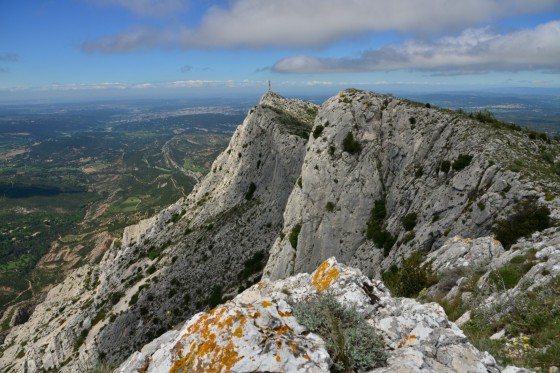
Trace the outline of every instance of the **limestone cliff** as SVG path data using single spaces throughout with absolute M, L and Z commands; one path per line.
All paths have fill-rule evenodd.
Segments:
M 258 282 L 263 273 L 270 290 L 278 283 L 269 281 L 313 271 L 330 256 L 361 271 L 365 276 L 379 279 L 382 273 L 414 251 L 438 252 L 438 258 L 451 247 L 455 235 L 474 240 L 490 235 L 497 220 L 508 217 L 520 201 L 530 200 L 539 206 L 547 206 L 552 217 L 560 217 L 559 176 L 551 170 L 558 158 L 558 143 L 503 126 L 482 123 L 457 114 L 370 92 L 346 90 L 319 106 L 300 100 L 289 100 L 269 91 L 235 132 L 226 151 L 216 159 L 209 174 L 203 178 L 188 197 L 178 201 L 142 225 L 128 229 L 120 247 L 113 246 L 98 265 L 80 268 L 52 290 L 25 324 L 14 327 L 1 348 L 0 371 L 33 372 L 48 370 L 71 372 L 84 370 L 97 360 L 116 366 L 158 336 L 175 345 L 180 334 L 165 334 L 198 312 L 212 308 Z M 436 312 L 435 326 L 455 333 L 451 339 L 464 347 L 469 344 L 434 305 L 418 305 L 411 300 L 387 298 L 394 306 L 389 313 L 409 318 L 408 312 Z M 451 348 L 448 358 L 420 357 L 415 351 L 405 357 L 412 363 L 451 366 L 454 356 Z M 472 259 L 488 272 L 500 263 L 483 256 Z M 243 296 L 219 308 L 225 312 L 237 312 L 235 307 L 248 302 Z M 492 366 L 472 346 L 467 348 L 480 366 Z M 557 231 L 531 238 L 538 248 L 540 238 L 556 243 Z M 506 258 L 505 250 L 487 242 L 491 255 Z M 387 339 L 395 342 L 411 331 L 405 328 Z M 547 281 L 557 276 L 556 266 L 548 267 Z M 285 322 L 298 336 L 301 330 L 291 321 Z M 268 325 L 262 319 L 251 326 L 258 329 Z M 283 312 L 290 302 L 273 306 Z M 323 364 L 321 348 L 313 350 Z M 273 292 L 267 290 L 258 296 L 269 297 Z M 454 294 L 464 292 L 458 284 Z M 458 248 L 448 253 L 464 253 Z
M 516 201 L 533 196 L 545 204 L 546 191 L 557 197 L 560 186 L 558 177 L 544 175 L 551 166 L 541 158 L 542 147 L 552 149 L 542 140 L 533 141 L 523 134 L 482 124 L 454 113 L 413 105 L 406 101 L 362 91 L 346 90 L 322 104 L 315 122 L 314 135 L 310 137 L 300 176 L 301 186 L 293 189 L 284 212 L 284 235 L 274 242 L 264 276 L 280 278 L 301 272 L 309 272 L 325 259 L 334 256 L 361 269 L 369 276 L 379 276 L 381 270 L 388 268 L 401 254 L 417 250 L 429 251 L 440 247 L 447 238 L 452 236 L 477 237 L 488 235 L 496 219 L 509 213 Z M 384 250 L 366 237 L 367 224 L 377 200 L 383 203 L 386 210 L 382 228 L 395 239 L 386 258 L 383 254 Z M 295 226 L 301 227 L 296 247 L 288 238 Z M 349 133 L 359 151 L 353 151 L 347 140 Z M 516 163 L 525 165 L 527 174 L 511 166 Z M 413 217 L 408 226 L 402 222 L 405 216 Z M 558 198 L 552 205 L 558 215 Z

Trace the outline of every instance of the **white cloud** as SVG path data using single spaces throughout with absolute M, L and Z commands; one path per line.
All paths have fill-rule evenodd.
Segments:
M 401 45 L 369 50 L 364 52 L 356 58 L 317 58 L 306 56 L 288 57 L 277 62 L 273 67 L 273 71 L 288 73 L 320 73 L 373 71 L 406 69 L 432 71 L 439 75 L 449 75 L 478 73 L 490 71 L 518 71 L 527 70 L 560 71 L 560 21 L 554 21 L 529 29 L 518 30 L 507 34 L 496 34 L 488 28 L 468 29 L 456 37 L 446 37 L 433 42 L 407 42 Z
M 560 9 L 558 0 L 470 0 L 466 1 L 448 0 L 382 0 L 231 0 L 228 7 L 213 6 L 208 9 L 197 28 L 191 29 L 184 27 L 177 29 L 136 29 L 89 42 L 84 49 L 92 51 L 119 52 L 158 46 L 172 46 L 186 48 L 204 48 L 225 47 L 229 48 L 318 47 L 347 38 L 374 32 L 393 31 L 405 33 L 428 33 L 460 29 L 499 18 L 555 9 Z M 95 0 L 135 4 L 149 1 L 115 0 Z M 162 3 L 174 3 L 179 1 L 166 0 Z
M 152 17 L 161 17 L 169 15 L 185 9 L 187 5 L 187 1 L 183 0 L 89 0 L 95 3 L 102 5 L 114 5 L 119 6 L 128 10 L 131 12 L 141 16 Z

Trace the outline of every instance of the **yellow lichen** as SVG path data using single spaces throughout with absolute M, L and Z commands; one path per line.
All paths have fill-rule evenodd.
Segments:
M 316 287 L 319 292 L 323 292 L 325 290 L 339 277 L 340 273 L 338 269 L 334 267 L 331 267 L 330 263 L 327 261 L 322 263 L 316 271 L 313 277 L 312 284 Z
M 279 310 L 278 312 L 279 316 L 283 317 L 287 317 L 292 315 L 292 313 L 293 312 L 289 311 L 284 312 Z
M 230 372 L 231 368 L 240 360 L 234 344 L 229 337 L 240 329 L 242 335 L 242 327 L 246 320 L 244 316 L 237 314 L 233 316 L 225 315 L 227 310 L 223 307 L 219 307 L 202 316 L 194 323 L 187 328 L 187 333 L 181 337 L 183 341 L 195 334 L 196 339 L 190 343 L 189 351 L 185 356 L 181 356 L 184 351 L 184 345 L 180 342 L 175 345 L 175 351 L 176 355 L 174 364 L 169 373 L 196 372 Z M 238 322 L 239 326 L 234 333 L 230 333 L 235 321 Z M 225 341 L 221 342 L 216 333 L 226 336 Z
M 279 327 L 280 328 L 275 329 L 275 331 L 277 334 L 282 335 L 286 333 L 290 332 L 293 330 L 287 325 L 285 324 Z
M 258 312 L 253 312 L 255 313 L 248 315 L 253 319 L 255 319 L 261 316 L 261 313 L 257 311 Z
M 405 335 L 404 340 L 403 342 L 399 344 L 399 348 L 404 347 L 410 345 L 414 345 L 416 342 L 417 337 L 414 335 L 409 335 L 411 336 Z
M 272 303 L 268 301 L 262 301 L 261 304 L 263 307 L 268 307 L 272 306 Z
M 281 362 L 281 357 L 278 355 L 276 355 L 276 360 L 277 362 Z

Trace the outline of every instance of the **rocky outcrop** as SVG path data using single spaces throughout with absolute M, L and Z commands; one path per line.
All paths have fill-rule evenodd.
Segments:
M 326 101 L 320 108 L 301 170 L 301 186 L 292 190 L 284 215 L 284 235 L 278 238 L 272 248 L 264 275 L 274 279 L 310 271 L 327 258 L 334 255 L 342 261 L 361 269 L 368 275 L 377 277 L 403 254 L 418 250 L 429 251 L 439 248 L 450 237 L 457 235 L 474 238 L 489 235 L 496 218 L 507 215 L 517 201 L 530 197 L 540 198 L 540 203 L 554 205 L 558 211 L 558 202 L 546 202 L 544 190 L 553 190 L 556 195 L 560 186 L 557 176 L 528 177 L 531 173 L 550 169 L 551 165 L 540 156 L 539 145 L 555 152 L 545 141 L 533 141 L 523 134 L 482 124 L 454 113 L 420 107 L 395 98 L 362 91 L 346 90 Z M 394 241 L 385 240 L 386 249 L 367 237 L 368 224 L 376 201 L 383 204 L 385 212 L 380 228 L 394 237 Z M 513 162 L 531 165 L 526 174 L 511 166 Z M 289 237 L 295 226 L 300 231 L 297 243 Z M 409 224 L 405 225 L 402 219 L 409 216 Z
M 122 239 L 122 246 L 128 246 L 132 245 L 138 241 L 142 236 L 146 234 L 149 229 L 154 225 L 156 218 L 155 216 L 150 218 L 142 220 L 136 224 L 124 228 Z
M 232 300 L 208 313 L 197 314 L 178 331 L 169 332 L 134 354 L 121 365 L 117 372 L 217 371 L 248 372 L 260 371 L 277 372 L 326 372 L 333 363 L 325 349 L 325 343 L 320 336 L 306 331 L 293 315 L 292 306 L 322 294 L 329 294 L 345 306 L 359 311 L 381 336 L 387 353 L 386 366 L 370 370 L 372 372 L 500 372 L 491 356 L 475 349 L 456 325 L 448 321 L 442 308 L 435 303 L 421 304 L 414 300 L 403 298 L 392 298 L 382 282 L 369 280 L 358 270 L 338 263 L 332 257 L 311 274 L 302 274 L 279 281 L 264 280 L 245 291 Z

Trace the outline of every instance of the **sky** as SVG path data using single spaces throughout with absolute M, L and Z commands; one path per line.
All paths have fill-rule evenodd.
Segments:
M 0 101 L 116 97 L 173 97 L 205 95 L 229 96 L 263 93 L 271 80 L 273 90 L 287 94 L 332 93 L 348 87 L 368 89 L 380 92 L 474 90 L 519 87 L 560 89 L 560 0 L 222 0 L 0 0 Z

